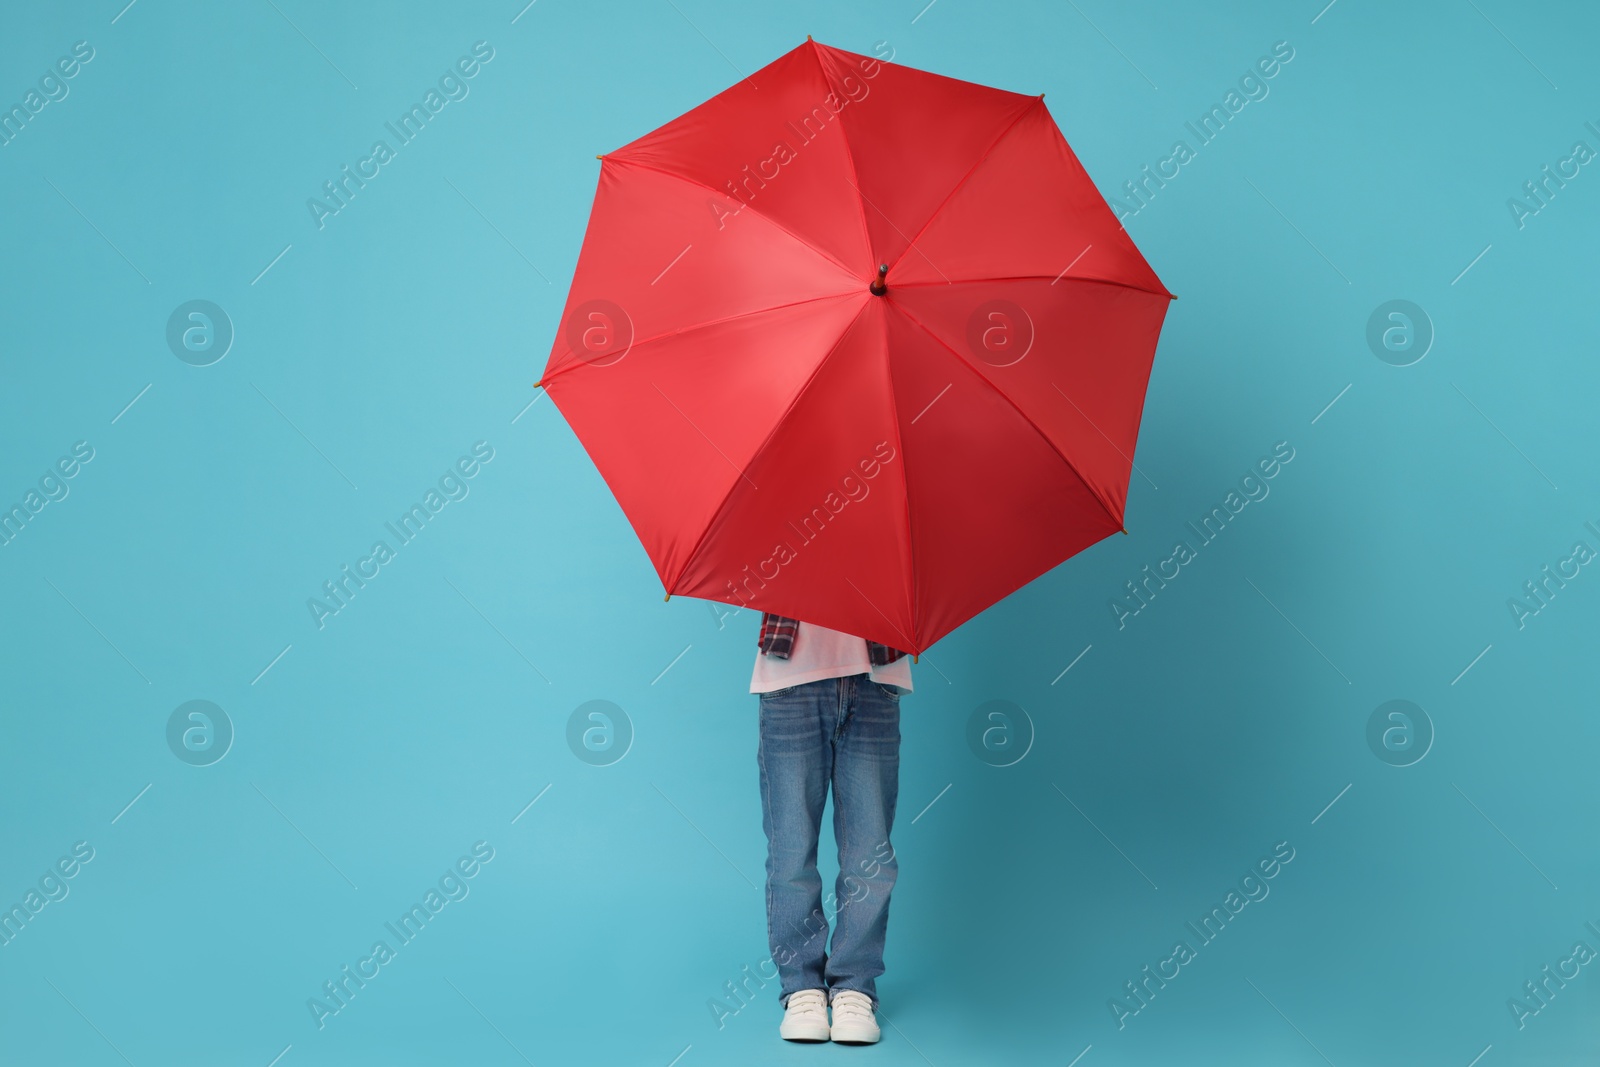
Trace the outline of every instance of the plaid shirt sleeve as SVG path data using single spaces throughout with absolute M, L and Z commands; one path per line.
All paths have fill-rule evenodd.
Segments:
M 770 613 L 763 613 L 758 644 L 762 653 L 786 660 L 791 654 L 797 637 L 799 624 L 798 620 Z
M 758 646 L 762 653 L 784 659 L 789 658 L 793 651 L 798 633 L 799 621 L 772 613 L 763 613 L 758 641 Z M 884 666 L 897 660 L 906 654 L 902 651 L 867 639 L 869 659 L 874 666 Z
M 870 662 L 875 666 L 884 666 L 897 660 L 905 655 L 903 651 L 869 640 L 867 642 Z

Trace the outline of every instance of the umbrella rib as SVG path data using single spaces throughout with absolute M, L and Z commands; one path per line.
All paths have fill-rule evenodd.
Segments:
M 945 286 L 951 284 L 979 284 L 1036 281 L 1051 280 L 1051 276 L 1039 275 L 1018 275 L 1010 276 L 971 278 L 942 281 L 902 282 L 896 287 L 903 289 L 918 287 Z M 1058 275 L 1055 279 L 1086 284 L 1101 284 L 1173 299 L 1177 298 L 1170 292 L 1153 290 L 1116 279 L 1080 277 L 1076 276 L 1062 277 Z
M 1076 465 L 1006 393 L 1000 389 L 912 313 L 902 305 L 896 305 L 897 309 L 937 343 L 955 356 L 957 362 L 998 395 L 1044 442 L 1068 467 L 1089 492 L 1109 518 L 1119 529 L 1123 529 L 1123 523 L 1111 506 L 1092 483 L 1086 478 Z
M 759 489 L 744 470 L 740 469 L 702 428 L 689 417 L 676 402 L 666 395 L 653 380 L 651 386 L 684 418 L 729 465 L 738 475 L 751 484 L 752 488 Z
M 840 131 L 851 173 L 855 180 L 850 182 L 859 195 L 859 171 L 855 162 L 849 136 L 845 131 L 845 123 L 841 114 Z M 867 218 L 864 197 L 857 197 L 857 204 L 859 211 L 864 246 L 870 254 L 873 248 Z M 837 92 L 839 87 L 835 86 L 830 71 L 822 59 L 821 46 L 813 42 L 813 53 L 817 60 L 819 68 L 831 90 Z
M 908 473 L 898 405 L 895 401 L 893 359 L 890 353 L 888 333 L 888 318 L 886 314 L 883 318 L 883 347 L 886 369 L 890 383 L 890 406 L 894 421 L 894 428 L 898 453 L 902 458 L 900 473 L 905 514 L 906 548 L 906 588 L 909 601 L 911 626 L 916 629 L 918 625 L 916 598 L 917 594 L 916 575 L 914 563 L 915 541 L 911 526 L 912 509 L 910 504 L 911 486 Z
M 859 291 L 854 289 L 844 292 L 807 298 L 773 306 L 754 309 L 717 319 L 694 323 L 641 340 L 637 340 L 628 348 L 630 352 L 663 340 L 679 337 L 693 332 L 755 316 L 799 306 L 810 303 L 859 296 Z M 588 362 L 580 359 L 544 376 L 540 382 L 547 383 L 562 374 Z
M 775 419 L 771 429 L 752 453 L 745 466 L 750 467 L 759 459 L 795 408 L 805 396 L 823 367 L 839 348 L 871 302 L 866 299 L 820 360 L 779 417 Z M 666 590 L 670 593 L 695 560 L 739 486 L 739 479 L 734 479 L 693 547 L 685 557 L 684 562 L 670 582 L 666 583 Z M 749 480 L 741 469 L 740 474 Z
M 915 639 L 906 633 L 885 613 L 878 606 L 853 580 L 846 576 L 846 580 L 859 595 L 883 617 L 886 622 L 911 644 L 915 644 Z
M 910 242 L 911 240 L 889 216 L 885 211 L 867 197 L 864 191 L 855 182 L 851 183 L 861 201 L 869 205 L 903 238 Z M 949 282 L 948 276 L 944 275 L 942 270 L 920 249 L 916 249 L 919 255 L 936 271 Z M 913 246 L 909 242 L 906 250 L 910 251 Z
M 737 321 L 742 319 L 799 306 L 809 303 L 859 296 L 859 292 L 854 290 L 827 294 L 741 312 L 718 319 L 694 323 L 635 342 L 632 348 L 637 348 L 663 340 L 678 337 L 694 331 Z
M 749 208 L 766 221 L 820 258 L 837 267 L 853 280 L 857 280 L 857 273 L 826 251 L 812 244 L 789 228 L 749 202 L 740 200 L 702 181 L 652 165 L 613 155 L 605 157 L 606 162 L 635 167 L 664 175 L 679 180 L 741 204 L 741 210 Z
M 1030 106 L 1020 109 L 1017 115 L 985 150 L 965 175 L 956 184 L 929 216 L 917 233 L 891 266 L 891 272 L 903 260 L 948 204 L 990 157 L 999 144 L 1010 134 L 1031 111 Z M 1032 98 L 1033 103 L 1042 107 L 1042 97 Z M 926 259 L 926 255 L 918 248 L 918 253 Z

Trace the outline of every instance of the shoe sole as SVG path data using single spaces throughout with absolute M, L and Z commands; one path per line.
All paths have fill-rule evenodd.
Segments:
M 816 1029 L 810 1028 L 785 1033 L 780 1027 L 780 1037 L 785 1041 L 808 1043 L 821 1043 L 829 1041 L 830 1037 L 829 1030 L 825 1028 Z
M 838 1027 L 833 1027 L 831 1034 L 831 1039 L 834 1043 L 853 1044 L 870 1044 L 877 1043 L 881 1037 L 881 1030 L 877 1033 L 847 1030 L 842 1034 Z

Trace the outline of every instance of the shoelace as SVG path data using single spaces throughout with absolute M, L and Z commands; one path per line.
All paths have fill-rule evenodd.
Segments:
M 870 999 L 864 994 L 848 989 L 836 995 L 832 1003 L 835 1022 L 839 1021 L 841 1016 L 850 1017 L 862 1021 L 873 1021 L 873 1013 Z

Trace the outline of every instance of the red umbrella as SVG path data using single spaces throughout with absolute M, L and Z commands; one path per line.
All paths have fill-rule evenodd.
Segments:
M 572 426 L 638 534 L 667 591 L 781 613 L 915 653 L 1059 562 L 1121 529 L 1143 400 L 1160 329 L 1171 298 L 1095 188 L 1038 96 L 1018 95 L 807 42 L 736 85 L 603 159 L 595 202 L 561 324 L 541 383 Z

